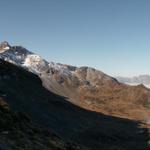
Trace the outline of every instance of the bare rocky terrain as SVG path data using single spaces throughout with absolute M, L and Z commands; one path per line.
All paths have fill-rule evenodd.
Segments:
M 84 67 L 80 67 L 82 68 L 76 68 L 73 73 L 72 75 L 62 75 L 60 72 L 53 69 L 53 73 L 45 74 L 44 73 L 40 76 L 43 82 L 44 87 L 60 95 L 67 97 L 69 101 L 81 107 L 91 110 L 111 115 L 138 120 L 140 120 L 146 123 L 149 119 L 150 113 L 150 90 L 144 86 L 142 85 L 135 86 L 131 86 L 121 83 L 119 83 L 116 79 L 109 76 L 100 71 L 96 70 L 92 68 Z

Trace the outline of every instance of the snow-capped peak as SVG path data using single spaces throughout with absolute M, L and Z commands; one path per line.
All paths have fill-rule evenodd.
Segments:
M 43 72 L 47 71 L 48 67 L 48 62 L 43 59 L 38 55 L 34 54 L 31 54 L 27 55 L 27 56 L 24 61 L 23 66 L 26 67 L 31 71 L 38 74 L 42 72 Z
M 42 71 L 45 70 L 46 67 L 48 63 L 43 59 L 39 56 L 35 54 L 20 46 L 10 46 L 8 42 L 2 42 L 0 45 L 0 58 L 11 63 L 15 64 L 19 66 L 24 67 L 37 74 Z
M 0 43 L 0 53 L 4 52 L 5 51 L 10 49 L 10 46 L 8 42 L 4 41 L 5 42 Z
M 40 73 L 45 72 L 50 68 L 52 68 L 56 70 L 60 70 L 60 73 L 63 74 L 63 73 L 66 74 L 67 70 L 66 66 L 60 65 L 56 63 L 51 62 L 49 63 L 41 57 L 39 55 L 35 54 L 20 46 L 10 46 L 8 42 L 2 42 L 0 45 L 0 58 L 4 60 L 17 65 L 27 69 L 32 72 L 39 75 Z
M 42 58 L 40 56 L 33 54 L 29 55 L 28 55 L 25 60 L 24 65 L 27 66 L 31 66 L 33 63 L 37 65 L 42 61 Z

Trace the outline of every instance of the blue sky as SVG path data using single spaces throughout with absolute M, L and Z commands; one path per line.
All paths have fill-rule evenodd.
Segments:
M 21 45 L 39 54 L 48 60 L 68 64 L 79 66 L 89 66 L 97 68 L 110 75 L 115 75 L 129 76 L 143 74 L 150 74 L 150 20 L 150 0 L 1 0 L 0 3 L 1 6 L 0 11 L 0 41 L 6 40 L 10 42 L 13 46 L 14 44 Z

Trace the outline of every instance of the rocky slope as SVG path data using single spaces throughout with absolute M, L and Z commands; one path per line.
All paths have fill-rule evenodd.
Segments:
M 123 119 L 118 117 L 114 117 L 91 111 L 83 109 L 77 106 L 72 104 L 64 99 L 64 98 L 54 94 L 44 88 L 38 76 L 31 73 L 21 68 L 0 59 L 0 96 L 2 100 L 0 104 L 0 124 L 1 126 L 0 131 L 0 148 L 6 150 L 10 149 L 15 150 L 30 149 L 54 149 L 65 150 L 63 149 L 72 150 L 84 150 L 88 149 L 93 150 L 132 150 L 130 149 L 139 150 L 149 150 L 148 140 L 149 142 L 149 135 L 147 125 L 137 121 L 133 121 L 128 119 Z M 77 143 L 75 144 L 69 144 L 71 143 Z M 11 108 L 9 111 L 9 107 Z

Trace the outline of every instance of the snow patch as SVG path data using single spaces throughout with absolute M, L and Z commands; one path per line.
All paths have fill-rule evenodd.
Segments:
M 7 46 L 8 47 L 4 47 L 3 50 L 9 50 L 11 48 Z
M 125 82 L 125 84 L 132 86 L 136 86 L 142 84 L 146 87 L 149 88 L 150 88 L 150 84 L 138 83 L 133 83 Z

